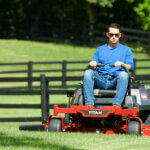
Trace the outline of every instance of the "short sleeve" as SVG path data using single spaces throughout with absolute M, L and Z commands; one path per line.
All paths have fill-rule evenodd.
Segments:
M 94 53 L 92 60 L 92 61 L 96 61 L 98 64 L 99 52 L 99 48 L 97 48 Z

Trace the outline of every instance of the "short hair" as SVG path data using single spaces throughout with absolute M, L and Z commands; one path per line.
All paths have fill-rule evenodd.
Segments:
M 110 26 L 112 28 L 120 29 L 119 30 L 121 33 L 121 29 L 119 24 L 117 23 L 113 23 L 108 26 L 108 33 L 109 31 Z

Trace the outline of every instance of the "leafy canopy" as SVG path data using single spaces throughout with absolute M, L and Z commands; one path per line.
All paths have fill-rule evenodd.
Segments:
M 139 3 L 137 7 L 136 5 L 134 8 L 135 13 L 136 12 L 139 17 L 140 15 L 141 22 L 142 20 L 142 27 L 145 31 L 146 30 L 150 29 L 150 0 L 143 0 L 143 2 Z

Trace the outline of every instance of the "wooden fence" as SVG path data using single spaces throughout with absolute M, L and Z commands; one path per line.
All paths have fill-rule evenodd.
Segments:
M 12 89 L 35 89 L 40 87 L 39 84 L 35 84 L 36 81 L 32 80 L 31 79 L 35 77 L 39 77 L 41 75 L 39 74 L 44 74 L 49 77 L 51 77 L 56 80 L 48 87 L 53 88 L 74 88 L 78 82 L 82 82 L 83 74 L 83 73 L 87 66 L 89 61 L 60 61 L 56 62 L 37 62 L 17 63 L 0 63 L 0 82 L 4 82 L 1 84 L 0 89 L 5 89 L 3 88 Z M 150 83 L 150 59 L 134 59 L 135 68 L 133 72 L 133 76 L 135 77 L 135 80 L 141 80 L 145 81 L 145 85 Z M 9 86 L 8 82 L 11 81 L 11 83 L 14 79 L 15 85 L 13 82 L 13 84 Z M 25 83 L 21 85 L 23 86 L 16 86 L 17 82 L 18 84 L 20 82 Z M 70 79 L 70 83 L 66 82 Z M 7 86 L 3 86 L 1 85 L 6 85 Z M 77 81 L 77 82 L 73 82 L 73 81 Z M 6 69 L 9 68 L 9 70 Z
M 76 44 L 80 45 L 97 46 L 104 43 L 108 42 L 108 38 L 106 36 L 107 29 L 107 25 L 101 24 L 91 24 L 87 21 L 71 20 L 51 21 L 47 21 L 49 22 L 45 27 L 45 23 L 42 18 L 42 20 L 38 26 L 37 24 L 36 32 L 33 33 L 31 27 L 32 29 L 31 25 L 33 20 L 25 20 L 20 23 L 21 24 L 17 24 L 15 23 L 19 21 L 11 19 L 11 22 L 8 20 L 7 26 L 4 27 L 0 25 L 0 27 L 4 30 L 1 30 L 0 34 L 0 38 L 11 38 L 20 39 L 46 41 L 50 42 L 51 41 L 55 42 L 68 43 Z M 150 51 L 150 32 L 148 31 L 141 30 L 130 28 L 122 27 L 122 31 L 123 35 L 121 39 L 121 42 L 127 44 L 127 45 L 136 47 L 139 46 L 146 48 L 149 53 Z
M 40 90 L 33 91 L 33 90 L 15 90 L 1 89 L 0 91 L 0 95 L 41 95 L 41 104 L 0 104 L 0 108 L 4 108 L 9 109 L 13 108 L 18 109 L 22 109 L 20 108 L 27 109 L 41 109 L 41 117 L 28 117 L 22 118 L 24 117 L 18 118 L 19 117 L 11 118 L 0 118 L 0 122 L 16 122 L 25 121 L 23 122 L 30 121 L 40 121 L 44 122 L 46 118 L 47 114 L 49 114 L 49 110 L 47 106 L 49 103 L 49 97 L 45 96 L 47 91 L 45 82 L 46 83 L 47 83 L 45 79 L 45 75 L 44 77 L 42 74 L 40 78 L 31 78 L 30 80 L 39 81 L 41 83 L 41 87 Z M 18 79 L 17 78 L 13 78 L 7 79 L 5 77 L 4 81 L 9 82 L 18 82 Z M 21 78 L 23 79 L 19 79 L 19 82 L 23 82 L 28 80 L 27 78 Z
M 41 104 L 0 104 L 0 108 L 4 108 L 9 109 L 13 108 L 18 109 L 41 109 L 41 115 L 40 117 L 36 117 L 6 118 L 0 118 L 0 122 L 10 122 L 25 121 L 23 122 L 32 121 L 41 121 L 42 123 L 46 122 L 46 119 L 49 114 L 49 108 L 53 108 L 53 104 L 49 104 L 50 102 L 49 95 L 54 94 L 54 95 L 63 94 L 67 94 L 68 87 L 69 88 L 73 88 L 74 90 L 78 82 L 82 82 L 83 75 L 83 71 L 84 71 L 88 64 L 88 61 L 63 61 L 61 62 L 39 62 L 17 63 L 1 63 L 0 66 L 1 70 L 0 75 L 2 76 L 3 74 L 3 77 L 0 77 L 0 82 L 2 86 L 5 82 L 7 84 L 12 83 L 15 85 L 12 87 L 7 87 L 9 86 L 1 87 L 0 90 L 0 95 L 41 95 Z M 136 81 L 141 80 L 145 81 L 145 84 L 148 85 L 150 84 L 150 59 L 136 59 L 134 60 L 135 66 L 135 70 L 133 73 L 134 76 Z M 26 70 L 22 69 L 20 70 L 7 70 L 3 71 L 1 67 L 4 66 L 7 68 L 6 66 L 17 66 L 21 66 L 25 65 L 26 66 Z M 22 83 L 24 82 L 28 84 L 26 86 L 17 87 L 15 86 L 17 82 Z M 50 65 L 52 66 L 48 69 L 44 69 L 42 68 L 46 65 Z M 55 76 L 50 74 L 45 76 L 46 75 L 40 75 L 44 73 L 55 73 Z M 60 84 L 58 85 L 52 85 L 52 82 L 60 82 Z M 39 85 L 34 87 L 33 83 L 38 81 Z M 19 74 L 23 74 L 25 76 L 21 77 L 20 78 Z M 61 107 L 65 107 L 65 104 L 60 104 Z M 37 69 L 33 66 L 38 64 L 37 68 L 41 69 Z M 8 75 L 9 73 L 11 77 L 6 77 L 4 76 Z M 70 85 L 66 84 L 69 82 L 73 83 Z M 56 64 L 59 66 L 57 70 Z M 34 73 L 38 73 L 38 75 L 34 75 Z M 60 72 L 59 76 L 56 74 Z M 77 82 L 73 84 L 74 80 L 75 81 Z M 69 76 L 68 73 L 72 73 Z M 12 75 L 14 74 L 18 75 L 16 76 Z M 72 66 L 75 65 L 74 67 Z
M 133 76 L 135 77 L 135 81 L 139 81 L 140 80 L 141 82 L 142 80 L 145 85 L 149 85 L 150 83 L 150 59 L 134 59 L 134 62 L 135 68 L 133 72 Z
M 62 79 L 58 77 L 47 77 L 44 75 L 39 76 L 41 77 L 32 77 L 31 76 L 30 81 L 35 81 L 40 82 L 40 89 L 36 90 L 27 89 L 23 90 L 15 89 L 1 89 L 0 91 L 0 95 L 40 95 L 41 97 L 41 103 L 39 104 L 0 104 L 0 108 L 4 109 L 40 109 L 41 111 L 41 116 L 37 117 L 13 117 L 15 118 L 9 117 L 6 118 L 2 117 L 0 118 L 0 122 L 21 122 L 40 121 L 43 123 L 44 123 L 48 120 L 46 120 L 49 115 L 49 109 L 52 109 L 54 104 L 49 104 L 50 101 L 49 96 L 51 94 L 56 94 L 54 95 L 63 94 L 67 94 L 67 91 L 63 90 L 50 90 L 49 87 L 49 82 L 52 81 L 57 81 Z M 24 78 L 3 78 L 3 82 L 24 82 L 28 81 L 28 77 Z M 60 104 L 60 107 L 66 107 L 66 105 L 64 104 Z M 69 81 L 75 79 L 68 79 L 70 78 L 66 79 Z M 2 81 L 1 79 L 0 83 Z
M 107 27 L 106 25 L 100 24 L 91 24 L 87 22 L 83 21 L 84 22 L 62 20 L 57 26 L 52 24 L 48 29 L 48 30 L 43 29 L 43 28 L 38 31 L 44 31 L 41 33 L 39 33 L 39 35 L 36 40 L 45 41 L 49 41 L 66 43 L 70 43 L 79 45 L 94 46 L 98 46 L 101 44 L 107 43 L 108 42 L 108 38 L 106 37 Z M 141 30 L 123 27 L 122 28 L 122 35 L 121 42 L 127 45 L 135 47 L 139 47 L 140 46 L 145 48 L 146 50 L 147 48 L 147 52 L 150 52 L 150 32 L 148 31 Z M 28 31 L 29 35 L 26 37 L 31 37 L 29 32 Z
M 58 85 L 51 85 L 50 88 L 65 88 L 74 87 L 77 85 L 67 85 L 67 80 L 79 81 L 82 80 L 83 72 L 87 66 L 88 65 L 88 61 L 62 61 L 58 62 L 37 62 L 19 63 L 0 63 L 0 82 L 6 82 L 7 85 L 9 81 L 20 82 L 25 82 L 28 84 L 25 86 L 20 86 L 6 87 L 8 89 L 32 89 L 39 88 L 39 86 L 34 86 L 33 84 L 34 80 L 31 80 L 32 78 L 44 73 L 45 74 L 48 76 L 51 76 L 54 81 L 55 79 L 55 82 L 61 81 L 62 82 Z M 1 70 L 5 67 L 4 66 L 7 68 L 6 66 L 11 66 L 15 68 L 19 66 L 19 70 L 14 70 L 16 69 L 11 70 L 7 70 L 3 71 Z M 68 73 L 71 73 L 71 76 L 67 76 Z M 4 89 L 5 87 L 0 87 L 0 89 Z M 70 65 L 73 65 L 69 68 L 67 67 Z M 10 75 L 10 77 L 6 77 L 6 75 Z M 76 63 L 76 66 L 72 68 L 73 67 Z M 18 76 L 22 76 L 25 78 L 20 77 Z M 79 67 L 77 66 L 82 65 Z M 14 76 L 16 77 L 11 77 Z
M 108 38 L 106 36 L 107 29 L 107 25 L 101 24 L 91 24 L 87 22 L 83 21 L 84 22 L 74 21 L 70 21 L 64 20 L 60 22 L 61 23 L 56 25 L 52 25 L 46 30 L 42 28 L 41 30 L 44 31 L 36 38 L 39 40 L 46 41 L 50 41 L 67 43 L 71 43 L 75 44 L 93 46 L 97 46 L 108 42 Z M 122 35 L 121 42 L 126 44 L 127 45 L 131 46 L 136 47 L 140 46 L 143 47 L 149 51 L 150 49 L 150 32 L 148 31 L 141 30 L 130 28 L 122 27 L 121 29 Z

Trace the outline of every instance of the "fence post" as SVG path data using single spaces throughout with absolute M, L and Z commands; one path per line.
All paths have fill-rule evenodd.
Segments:
M 26 38 L 26 40 L 30 40 L 31 36 L 30 37 L 31 31 L 31 19 L 27 18 L 29 19 L 26 19 L 26 25 L 25 23 L 26 30 L 25 34 Z
M 32 89 L 32 62 L 30 62 L 32 61 L 28 62 L 28 88 L 31 89 Z
M 92 23 L 90 23 L 89 27 L 90 29 L 89 28 L 89 33 L 88 37 L 89 35 L 89 40 L 90 46 L 93 46 L 94 44 L 94 31 L 93 33 L 94 29 L 94 24 Z
M 133 86 L 135 84 L 136 72 L 136 61 L 137 61 L 134 57 L 133 61 L 134 65 L 134 70 L 132 72 L 132 77 L 135 79 L 132 80 Z
M 46 123 L 47 122 L 47 118 L 49 114 L 47 110 L 48 108 L 47 102 L 48 104 L 48 101 L 47 97 L 48 99 L 47 95 L 48 93 L 46 83 L 46 79 L 45 75 L 40 75 L 41 81 L 41 107 L 42 119 L 42 123 Z
M 87 25 L 85 21 L 84 21 L 82 25 L 82 29 L 83 27 L 82 31 L 82 35 L 83 43 L 81 44 L 86 45 L 87 45 L 87 38 L 86 40 L 87 36 L 86 32 L 87 33 L 86 31 L 86 27 Z
M 46 81 L 46 103 L 47 107 L 46 108 L 47 114 L 49 117 L 49 83 L 50 82 Z
M 68 62 L 64 61 L 62 63 L 62 86 L 65 87 L 66 85 L 66 69 L 67 65 L 66 67 L 67 63 Z
M 133 77 L 135 77 L 136 73 L 136 61 L 137 61 L 134 57 L 134 70 L 132 72 Z
M 61 42 L 65 42 L 64 29 L 64 20 L 61 20 L 61 25 L 60 30 L 61 28 L 60 33 L 60 38 Z

